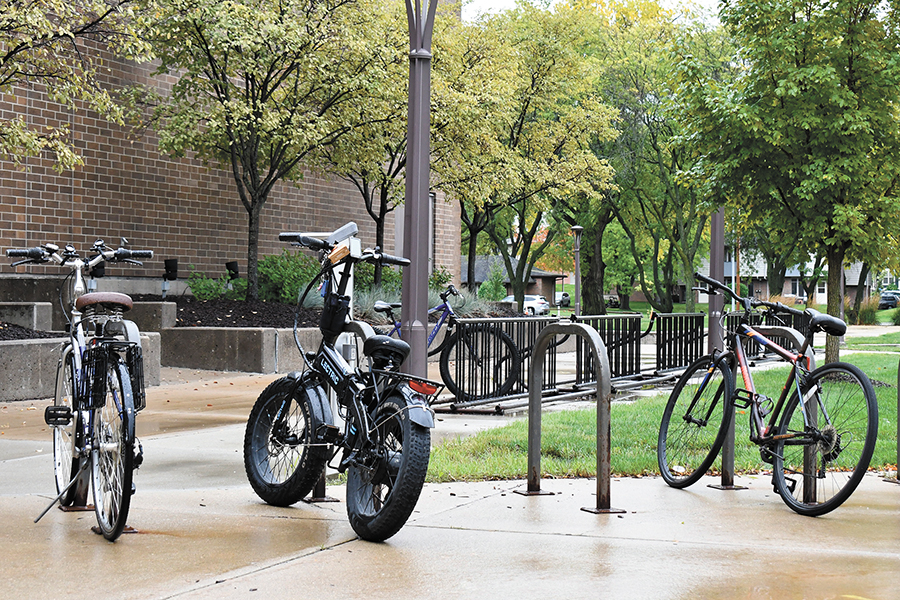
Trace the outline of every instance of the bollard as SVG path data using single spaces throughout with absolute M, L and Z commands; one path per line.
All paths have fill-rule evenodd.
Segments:
M 553 337 L 557 335 L 579 335 L 587 340 L 594 356 L 594 368 L 597 385 L 596 393 L 597 399 L 597 504 L 595 508 L 583 508 L 586 512 L 601 513 L 621 513 L 626 511 L 610 507 L 610 482 L 611 470 L 610 447 L 610 413 L 611 379 L 608 359 L 604 344 L 596 330 L 582 323 L 555 323 L 547 326 L 542 330 L 535 341 L 529 375 L 528 460 L 527 491 L 518 493 L 525 495 L 552 495 L 552 492 L 543 492 L 540 487 L 541 469 L 540 465 L 541 429 L 541 401 L 545 355 Z
M 735 422 L 737 418 L 734 414 L 722 445 L 722 464 L 720 484 L 716 485 L 710 485 L 707 487 L 723 490 L 741 490 L 747 488 L 734 485 Z M 780 326 L 758 326 L 754 329 L 766 337 L 777 336 L 787 338 L 793 343 L 795 348 L 801 348 L 806 338 L 797 330 L 793 328 Z M 810 371 L 816 368 L 814 350 L 810 348 L 806 351 L 810 361 L 809 366 Z M 736 379 L 739 371 L 736 369 L 734 375 Z
M 888 477 L 883 479 L 886 482 L 900 484 L 900 365 L 898 365 L 898 387 L 897 408 L 898 424 L 897 447 L 897 470 L 893 478 Z

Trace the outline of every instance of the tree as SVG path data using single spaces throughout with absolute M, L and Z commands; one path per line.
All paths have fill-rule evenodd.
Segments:
M 302 162 L 314 150 L 331 144 L 357 125 L 338 109 L 345 105 L 361 102 L 370 80 L 377 79 L 375 58 L 389 51 L 366 37 L 379 13 L 369 0 L 328 0 L 320 3 L 309 0 L 283 0 L 277 3 L 250 0 L 150 0 L 140 24 L 144 35 L 151 41 L 155 58 L 159 61 L 158 74 L 177 78 L 169 96 L 163 99 L 156 113 L 162 150 L 176 157 L 192 151 L 205 162 L 220 166 L 232 172 L 240 200 L 248 214 L 248 299 L 258 298 L 258 248 L 261 213 L 272 189 L 278 181 L 302 178 Z
M 679 89 L 693 109 L 685 114 L 695 140 L 704 156 L 700 171 L 719 198 L 739 204 L 751 220 L 766 216 L 782 223 L 799 223 L 800 245 L 812 251 L 822 245 L 828 266 L 828 313 L 837 316 L 840 310 L 841 276 L 846 261 L 861 260 L 883 265 L 885 246 L 893 246 L 899 233 L 897 183 L 900 178 L 900 128 L 896 107 L 900 101 L 900 64 L 896 52 L 900 37 L 895 6 L 874 1 L 838 0 L 829 3 L 779 0 L 734 0 L 725 4 L 720 17 L 740 48 L 740 76 L 724 87 L 697 73 L 689 56 L 682 63 L 682 84 Z M 827 338 L 826 361 L 838 359 L 838 339 Z
M 590 62 L 585 57 L 581 46 L 585 37 L 584 23 L 574 11 L 563 8 L 552 11 L 521 5 L 517 9 L 489 20 L 488 26 L 511 48 L 515 62 L 510 75 L 514 78 L 500 110 L 490 122 L 492 138 L 490 142 L 470 145 L 455 154 L 449 164 L 465 166 L 492 163 L 495 168 L 482 171 L 477 179 L 455 178 L 465 184 L 454 187 L 458 196 L 466 198 L 482 212 L 484 227 L 504 261 L 512 289 L 520 309 L 533 264 L 555 237 L 553 213 L 564 200 L 582 195 L 598 198 L 594 190 L 608 185 L 612 170 L 589 150 L 589 141 L 597 137 L 609 139 L 613 134 L 610 124 L 612 113 L 592 96 L 590 83 Z M 540 243 L 536 237 L 549 223 L 551 228 Z
M 116 104 L 110 91 L 101 85 L 102 52 L 119 49 L 129 35 L 133 11 L 131 0 L 110 1 L 86 0 L 71 2 L 64 0 L 37 0 L 30 2 L 4 2 L 0 11 L 0 93 L 14 93 L 16 86 L 33 85 L 44 87 L 49 98 L 71 108 L 89 108 L 116 122 L 122 122 L 122 111 Z M 0 118 L 0 157 L 19 163 L 24 157 L 37 156 L 46 150 L 55 154 L 55 169 L 62 171 L 82 162 L 70 139 L 68 125 L 50 125 L 40 128 L 28 125 L 23 114 Z
M 602 57 L 598 88 L 605 101 L 619 110 L 616 126 L 620 132 L 616 140 L 595 147 L 596 153 L 609 159 L 616 172 L 614 192 L 608 195 L 619 224 L 629 239 L 641 289 L 656 311 L 671 312 L 680 281 L 689 291 L 693 286 L 693 274 L 707 243 L 706 226 L 712 208 L 699 186 L 680 176 L 685 171 L 691 169 L 697 157 L 690 147 L 676 144 L 681 126 L 672 102 L 671 81 L 673 49 L 680 43 L 688 45 L 706 72 L 716 73 L 725 59 L 727 46 L 720 35 L 697 21 L 682 22 L 680 17 L 651 1 L 605 2 L 588 1 L 599 22 L 595 52 Z M 693 294 L 686 294 L 686 309 L 693 310 Z
M 376 65 L 367 87 L 365 102 L 344 105 L 341 110 L 349 122 L 359 123 L 331 144 L 318 149 L 316 161 L 323 169 L 352 183 L 361 194 L 367 211 L 376 226 L 376 244 L 384 248 L 385 218 L 404 200 L 405 170 L 407 159 L 408 48 L 409 40 L 403 3 L 382 3 L 376 26 L 370 30 L 369 39 L 378 38 L 380 47 L 394 49 L 375 56 Z M 484 119 L 486 107 L 494 102 L 506 78 L 496 75 L 497 42 L 481 28 L 461 23 L 452 11 L 437 15 L 433 40 L 431 152 L 433 170 L 445 160 L 449 147 L 466 143 Z M 381 265 L 375 265 L 375 284 L 381 282 Z

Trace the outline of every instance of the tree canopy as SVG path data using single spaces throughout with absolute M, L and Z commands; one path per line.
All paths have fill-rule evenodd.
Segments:
M 110 47 L 117 49 L 127 40 L 132 46 L 133 1 L 127 0 L 34 0 L 23 2 L 0 1 L 0 91 L 9 101 L 17 86 L 37 86 L 45 91 L 49 98 L 68 107 L 92 109 L 113 120 L 122 121 L 122 112 L 107 89 L 99 84 L 102 67 L 102 52 Z M 47 125 L 39 128 L 29 124 L 23 114 L 0 117 L 0 156 L 18 163 L 26 157 L 39 155 L 46 150 L 54 153 L 56 169 L 63 170 L 80 163 L 80 158 L 71 141 L 67 124 Z
M 898 209 L 897 185 L 900 174 L 900 53 L 900 35 L 894 3 L 854 0 L 835 0 L 828 3 L 794 0 L 728 0 L 720 17 L 740 49 L 735 64 L 739 71 L 733 81 L 723 83 L 697 71 L 695 57 L 685 54 L 681 63 L 681 93 L 688 108 L 683 114 L 691 132 L 687 139 L 703 156 L 693 175 L 708 182 L 710 191 L 720 201 L 739 205 L 746 220 L 772 219 L 799 232 L 798 243 L 814 254 L 818 246 L 824 246 L 828 264 L 828 313 L 838 315 L 841 299 L 841 273 L 846 260 L 885 260 L 884 249 L 896 247 L 900 223 L 896 217 Z M 829 339 L 827 350 L 830 359 L 837 357 L 837 341 Z

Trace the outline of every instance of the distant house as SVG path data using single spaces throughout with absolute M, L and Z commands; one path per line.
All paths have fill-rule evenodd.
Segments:
M 505 274 L 503 282 L 508 294 L 512 294 L 510 283 L 507 276 L 503 258 L 499 256 L 487 255 L 477 256 L 475 263 L 475 279 L 474 286 L 468 286 L 468 257 L 464 254 L 461 258 L 461 283 L 470 290 L 477 290 L 480 285 L 489 278 L 491 271 L 495 265 Z M 552 305 L 554 302 L 556 287 L 559 281 L 565 279 L 568 275 L 559 273 L 551 273 L 532 267 L 531 275 L 525 293 L 544 296 Z M 513 269 L 518 265 L 518 259 L 512 258 Z
M 741 283 L 747 286 L 750 294 L 758 298 L 766 298 L 774 296 L 796 297 L 805 301 L 803 288 L 800 282 L 800 272 L 797 266 L 789 267 L 786 272 L 783 288 L 779 290 L 770 289 L 764 260 L 760 258 L 749 259 L 741 257 L 739 273 L 735 273 L 735 262 L 728 252 L 724 266 L 724 283 L 731 285 L 737 275 Z M 860 283 L 862 263 L 854 263 L 844 268 L 844 297 L 854 297 L 859 286 L 864 286 L 864 298 L 867 298 L 874 293 L 873 279 L 871 273 Z M 827 265 L 819 281 L 811 301 L 823 304 L 827 293 Z M 701 272 L 705 274 L 709 272 L 708 262 L 704 261 Z

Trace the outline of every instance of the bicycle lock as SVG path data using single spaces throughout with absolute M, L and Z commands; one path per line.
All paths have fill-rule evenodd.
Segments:
M 594 392 L 597 402 L 597 507 L 583 507 L 584 511 L 599 514 L 625 513 L 622 509 L 610 508 L 610 484 L 611 470 L 610 447 L 610 427 L 611 373 L 605 345 L 596 330 L 583 323 L 550 323 L 540 331 L 534 343 L 528 383 L 529 395 L 528 422 L 528 462 L 527 491 L 515 491 L 523 495 L 552 495 L 552 492 L 542 492 L 540 487 L 541 471 L 541 415 L 543 379 L 545 356 L 554 336 L 559 335 L 578 335 L 586 340 L 593 355 L 593 368 L 597 386 Z

